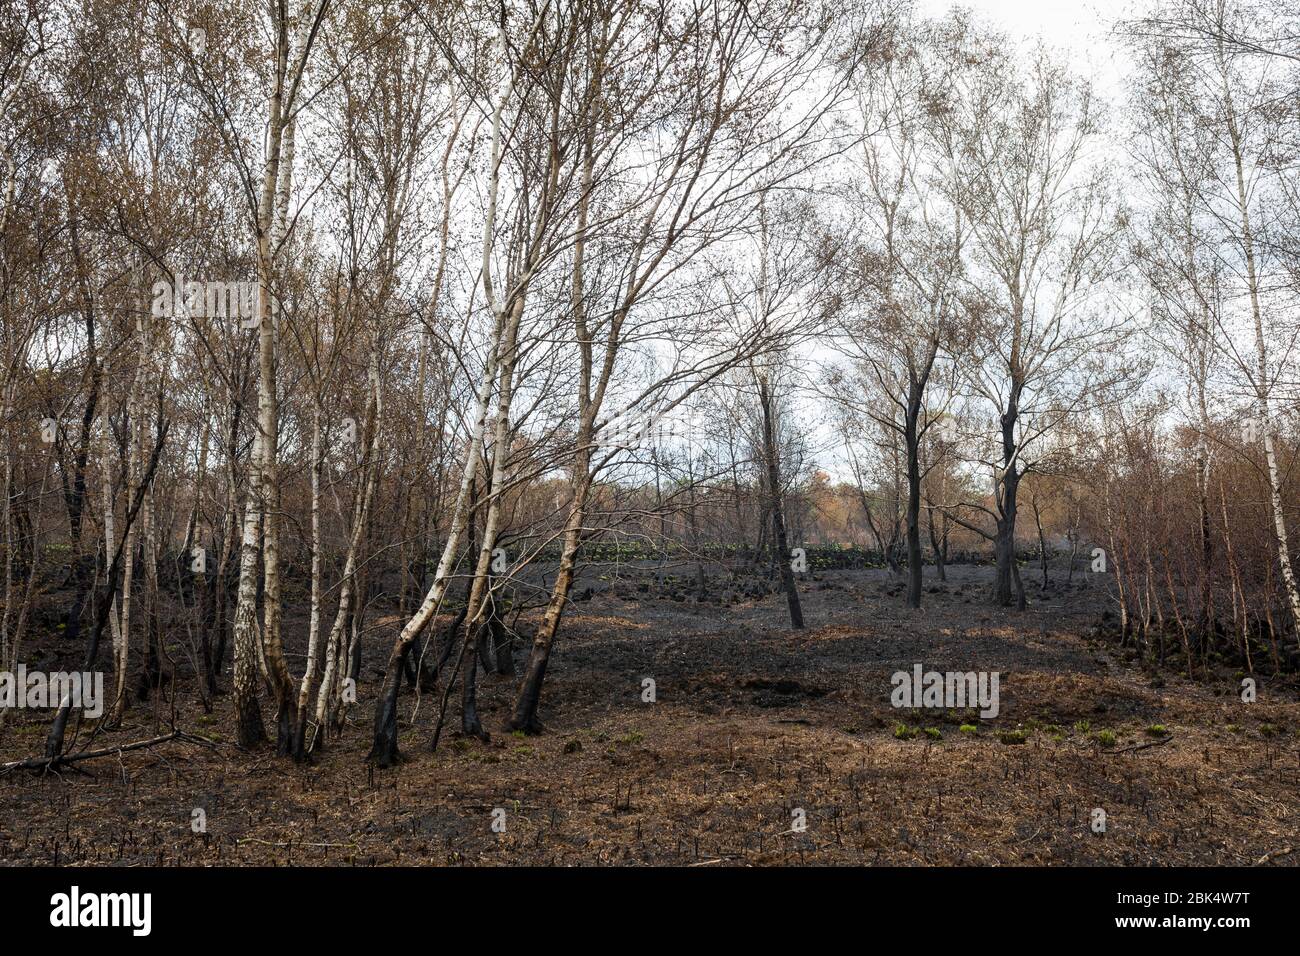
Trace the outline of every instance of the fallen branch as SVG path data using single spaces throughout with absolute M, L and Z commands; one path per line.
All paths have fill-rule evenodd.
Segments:
M 149 748 L 170 741 L 175 740 L 207 746 L 211 746 L 210 742 L 201 738 L 176 729 L 169 734 L 128 744 L 72 754 L 38 758 L 29 758 L 0 765 L 0 773 L 7 773 L 17 769 L 36 770 L 52 770 L 58 767 L 80 761 L 121 754 L 130 751 Z
M 242 838 L 235 841 L 237 845 L 256 844 L 276 848 L 300 847 L 317 848 L 359 848 L 357 843 L 315 842 L 271 841 L 254 838 Z
M 1104 755 L 1109 756 L 1160 746 L 1168 743 L 1174 739 L 1172 735 L 1155 740 L 1132 746 L 1127 747 L 1112 751 L 1103 751 Z
M 1274 859 L 1289 855 L 1297 851 L 1297 847 L 1291 846 L 1286 846 L 1266 853 L 1257 861 L 1256 865 L 1263 865 Z

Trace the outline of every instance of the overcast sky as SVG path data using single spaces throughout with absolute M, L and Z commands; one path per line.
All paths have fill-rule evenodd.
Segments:
M 1040 37 L 1051 46 L 1068 51 L 1072 65 L 1079 72 L 1092 77 L 1099 93 L 1114 101 L 1122 96 L 1122 77 L 1125 71 L 1124 57 L 1110 37 L 1110 31 L 1115 21 L 1152 5 L 1146 0 L 966 0 L 957 4 L 950 0 L 918 0 L 918 7 L 927 14 L 940 16 L 956 5 L 976 11 L 1005 31 L 1028 42 Z

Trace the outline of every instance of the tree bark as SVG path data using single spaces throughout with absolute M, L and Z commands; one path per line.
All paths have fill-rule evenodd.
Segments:
M 764 453 L 773 535 L 773 549 L 783 589 L 785 593 L 792 628 L 802 629 L 804 624 L 800 600 L 791 564 L 791 554 L 787 537 L 780 472 L 779 451 L 776 446 L 775 425 L 772 406 L 773 398 L 769 382 L 760 374 L 758 381 L 760 403 L 763 420 Z

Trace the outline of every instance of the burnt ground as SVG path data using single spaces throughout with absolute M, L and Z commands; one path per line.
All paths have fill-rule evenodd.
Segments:
M 923 611 L 905 611 L 898 582 L 883 571 L 828 572 L 801 584 L 808 630 L 790 631 L 781 594 L 757 595 L 715 578 L 703 604 L 663 575 L 589 572 L 566 622 L 543 696 L 544 735 L 525 738 L 502 732 L 516 685 L 510 678 L 480 677 L 484 723 L 494 734 L 487 745 L 446 732 L 436 754 L 427 750 L 437 695 L 424 694 L 414 723 L 401 728 L 405 764 L 379 771 L 364 763 L 378 670 L 397 622 L 369 636 L 357 707 L 344 737 L 307 765 L 236 748 L 229 697 L 207 715 L 182 681 L 176 725 L 207 739 L 207 746 L 175 742 L 39 774 L 23 771 L 0 776 L 0 862 L 7 864 L 657 864 L 690 865 L 835 864 L 1251 864 L 1300 865 L 1300 699 L 1295 682 L 1260 676 L 1258 702 L 1242 703 L 1234 665 L 1193 683 L 1170 667 L 1158 673 L 1143 668 L 1101 628 L 1105 596 L 1098 587 L 1028 591 L 1034 603 L 1024 614 L 994 609 L 985 603 L 990 569 L 962 566 L 942 585 L 928 579 Z M 994 721 L 943 710 L 895 710 L 889 703 L 890 675 L 919 662 L 929 670 L 999 671 L 1002 709 Z M 18 710 L 0 737 L 0 762 L 39 754 L 49 715 Z M 93 747 L 144 739 L 169 730 L 151 704 L 135 705 L 121 729 L 99 736 Z M 1095 807 L 1107 814 L 1104 835 L 1089 827 Z M 207 833 L 192 833 L 193 810 L 204 810 Z M 641 699 L 646 677 L 655 681 L 656 702 Z M 414 698 L 404 694 L 402 714 L 409 719 Z

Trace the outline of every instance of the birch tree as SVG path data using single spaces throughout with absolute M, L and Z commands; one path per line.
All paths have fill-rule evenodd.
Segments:
M 1041 440 L 1070 416 L 1084 412 L 1109 382 L 1132 375 L 1121 342 L 1130 329 L 1121 299 L 1112 299 L 1102 308 L 1114 269 L 1117 236 L 1124 220 L 1093 147 L 1100 117 L 1090 86 L 1042 49 L 1031 51 L 1022 64 L 1003 53 L 1005 41 L 993 35 L 968 34 L 953 52 L 980 66 L 964 76 L 952 102 L 954 132 L 944 145 L 946 177 L 970 230 L 970 270 L 982 304 L 969 313 L 971 352 L 965 385 L 994 416 L 985 451 L 973 451 L 992 475 L 992 506 L 964 501 L 966 517 L 950 510 L 954 519 L 992 540 L 998 566 L 992 598 L 997 605 L 1026 604 L 1015 556 L 1019 479 L 1034 467 Z M 992 519 L 992 531 L 970 520 L 972 511 Z
M 879 29 L 868 12 L 837 29 L 821 7 L 797 11 L 782 3 L 689 9 L 668 8 L 652 19 L 616 3 L 600 9 L 594 36 L 629 43 L 637 58 L 596 47 L 589 58 L 588 122 L 597 123 L 584 147 L 584 189 L 574 247 L 573 311 L 580 367 L 573 481 L 557 577 L 529 655 L 510 728 L 534 734 L 543 728 L 537 712 L 544 677 L 572 585 L 593 480 L 619 453 L 593 453 L 602 441 L 601 428 L 624 431 L 629 419 L 661 419 L 697 388 L 773 347 L 787 330 L 766 326 L 724 336 L 725 349 L 708 347 L 719 340 L 707 311 L 693 330 L 674 317 L 674 336 L 666 335 L 663 315 L 643 304 L 666 291 L 709 252 L 755 224 L 761 195 L 816 167 L 845 143 L 827 135 L 825 120 L 844 104 L 847 74 L 873 51 Z M 637 341 L 670 340 L 675 355 L 667 373 L 617 395 L 616 377 Z M 598 170 L 616 170 L 629 164 L 647 181 L 633 204 L 602 192 Z M 787 43 L 778 49 L 765 40 L 780 35 Z M 836 65 L 834 57 L 847 47 L 849 56 Z M 587 275 L 605 279 L 599 288 Z
M 937 24 L 903 24 L 891 34 L 887 56 L 859 95 L 863 138 L 846 199 L 853 225 L 834 255 L 841 267 L 833 271 L 841 300 L 839 348 L 888 400 L 883 409 L 866 396 L 839 391 L 838 399 L 886 427 L 899 430 L 905 456 L 907 488 L 905 527 L 908 559 L 906 606 L 920 608 L 922 589 L 921 507 L 923 482 L 922 447 L 929 429 L 944 413 L 943 402 L 929 402 L 933 378 L 952 376 L 971 299 L 964 268 L 969 221 L 943 174 L 945 152 L 952 141 L 957 80 L 952 75 L 963 68 L 963 58 L 952 54 L 967 26 L 955 21 Z
M 1205 1 L 1173 4 L 1129 28 L 1144 42 L 1148 57 L 1160 59 L 1162 96 L 1176 100 L 1177 108 L 1193 120 L 1173 132 L 1183 152 L 1214 149 L 1201 176 L 1184 178 L 1178 185 L 1194 198 L 1194 211 L 1214 222 L 1229 253 L 1220 253 L 1241 294 L 1229 308 L 1212 311 L 1212 291 L 1193 285 L 1194 306 L 1221 324 L 1223 335 L 1214 336 L 1226 359 L 1247 384 L 1253 404 L 1244 433 L 1248 443 L 1258 441 L 1262 445 L 1280 584 L 1295 628 L 1300 632 L 1300 593 L 1291 558 L 1277 430 L 1277 393 L 1286 375 L 1284 362 L 1273 356 L 1274 347 L 1285 359 L 1297 337 L 1292 329 L 1283 329 L 1274 317 L 1277 307 L 1266 288 L 1267 276 L 1275 264 L 1270 242 L 1260 240 L 1272 230 L 1271 203 L 1285 193 L 1270 162 L 1279 143 L 1281 114 L 1269 107 L 1285 90 L 1276 71 L 1284 59 L 1258 45 L 1233 40 L 1258 34 L 1253 7 L 1224 0 Z

